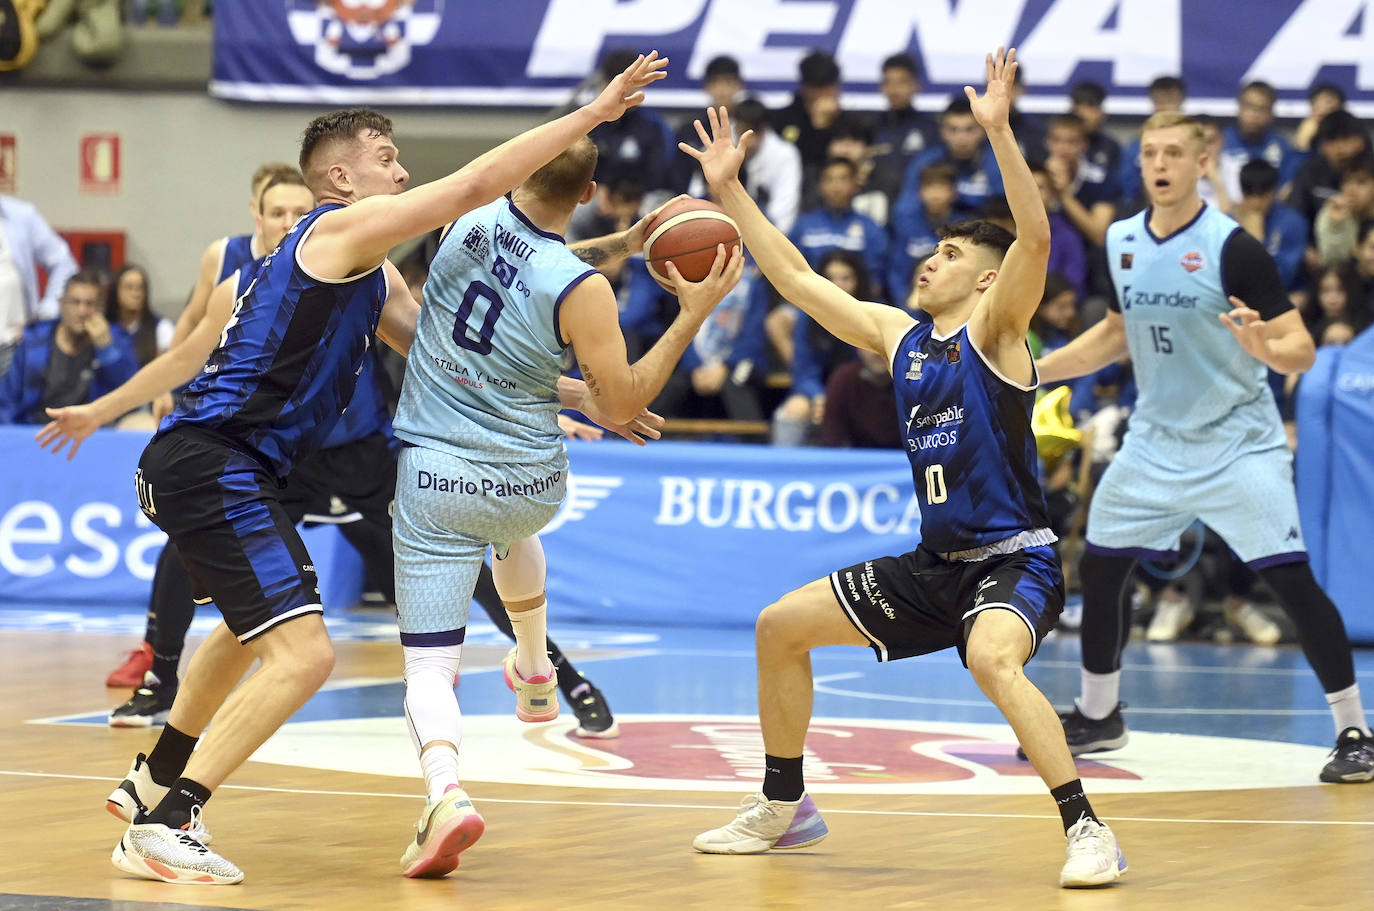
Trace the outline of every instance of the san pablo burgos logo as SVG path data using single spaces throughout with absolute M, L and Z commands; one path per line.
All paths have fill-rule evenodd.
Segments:
M 315 65 L 330 73 L 361 81 L 373 80 L 399 72 L 411 63 L 413 48 L 430 44 L 436 37 L 443 14 L 444 0 L 286 0 L 288 21 L 293 39 L 302 46 L 313 48 Z
M 555 532 L 568 522 L 578 521 L 586 518 L 588 514 L 605 500 L 613 490 L 625 483 L 621 477 L 588 475 L 570 472 L 567 477 L 565 497 L 557 513 L 540 534 L 549 534 Z

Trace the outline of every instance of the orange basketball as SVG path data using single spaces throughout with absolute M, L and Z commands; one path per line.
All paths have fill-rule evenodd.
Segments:
M 740 242 L 738 226 L 717 204 L 706 200 L 685 199 L 667 205 L 648 225 L 644 253 L 649 272 L 661 286 L 670 291 L 674 289 L 663 263 L 671 260 L 684 278 L 690 281 L 700 281 L 708 275 L 716 254 L 717 245 L 725 244 L 727 256 Z

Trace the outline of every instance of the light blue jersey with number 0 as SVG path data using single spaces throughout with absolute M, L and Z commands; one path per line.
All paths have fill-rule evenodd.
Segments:
M 502 198 L 459 219 L 443 238 L 431 267 L 394 425 L 396 436 L 404 441 L 476 461 L 527 463 L 562 457 L 565 440 L 555 421 L 559 408 L 556 388 L 564 349 L 559 326 L 559 309 L 568 292 L 594 272 L 567 249 L 561 236 L 540 230 L 508 200 Z

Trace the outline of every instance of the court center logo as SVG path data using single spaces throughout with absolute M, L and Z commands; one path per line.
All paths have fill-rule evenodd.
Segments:
M 763 777 L 764 749 L 756 718 L 726 715 L 617 714 L 619 738 L 590 741 L 574 737 L 575 718 L 531 727 L 507 715 L 464 714 L 463 765 L 464 781 L 564 787 L 737 793 L 756 789 Z M 808 790 L 818 794 L 1044 794 L 1044 785 L 1029 763 L 1015 757 L 1016 738 L 1005 724 L 816 718 L 809 729 L 804 756 Z M 1077 771 L 1093 793 L 1128 793 L 1312 786 L 1327 749 L 1298 744 L 1219 737 L 1132 731 L 1128 746 L 1112 753 L 1076 759 Z M 258 761 L 414 779 L 415 757 L 403 718 L 375 717 L 289 723 L 253 756 Z
M 399 72 L 411 63 L 413 48 L 430 44 L 436 37 L 442 20 L 444 0 L 286 0 L 288 21 L 293 39 L 300 45 L 313 49 L 315 64 L 327 72 L 358 81 L 369 81 Z

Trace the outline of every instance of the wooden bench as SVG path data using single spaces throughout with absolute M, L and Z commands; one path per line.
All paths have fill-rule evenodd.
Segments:
M 729 435 L 755 437 L 766 437 L 770 431 L 770 422 L 763 420 L 738 420 L 707 418 L 668 418 L 662 430 L 664 436 L 684 436 Z

